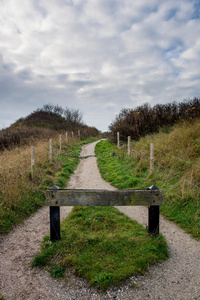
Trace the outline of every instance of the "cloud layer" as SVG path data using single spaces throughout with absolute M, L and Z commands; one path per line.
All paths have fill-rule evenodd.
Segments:
M 1 113 L 0 127 L 8 126 L 17 119 L 50 102 L 64 106 L 79 108 L 84 114 L 84 119 L 87 124 L 95 126 L 104 131 L 122 107 L 132 108 L 147 102 L 151 104 L 178 101 L 200 95 L 199 68 L 199 52 L 200 48 L 199 27 L 199 10 L 198 1 L 192 0 L 168 0 L 164 1 L 152 0 L 129 1 L 123 0 L 61 0 L 57 1 L 37 0 L 22 1 L 10 0 L 0 0 L 0 89 Z

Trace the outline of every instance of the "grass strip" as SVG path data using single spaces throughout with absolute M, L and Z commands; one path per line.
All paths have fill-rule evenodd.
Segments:
M 61 240 L 56 242 L 51 242 L 49 236 L 45 237 L 42 245 L 41 252 L 37 253 L 32 262 L 32 266 L 47 267 L 53 277 L 65 277 L 65 269 L 72 266 L 76 275 L 87 278 L 90 284 L 98 287 L 102 290 L 106 290 L 111 285 L 119 285 L 120 281 L 126 279 L 135 274 L 144 274 L 150 265 L 165 259 L 168 257 L 166 242 L 162 234 L 155 238 L 149 236 L 147 230 L 140 225 L 135 221 L 130 219 L 113 207 L 74 207 L 69 216 L 62 222 L 61 229 Z

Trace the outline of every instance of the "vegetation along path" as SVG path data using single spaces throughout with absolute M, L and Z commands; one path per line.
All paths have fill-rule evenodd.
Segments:
M 86 280 L 74 276 L 73 270 L 69 269 L 68 280 L 58 280 L 51 278 L 50 274 L 43 269 L 31 268 L 30 263 L 35 253 L 39 250 L 41 241 L 45 235 L 49 234 L 49 223 L 48 208 L 45 207 L 31 217 L 5 237 L 2 240 L 0 246 L 0 294 L 6 299 L 188 299 L 200 299 L 200 293 L 199 286 L 200 280 L 199 261 L 200 255 L 199 242 L 192 238 L 188 234 L 172 223 L 161 217 L 160 230 L 165 236 L 169 246 L 170 258 L 161 264 L 150 267 L 147 275 L 143 276 L 133 276 L 125 282 L 119 287 L 111 287 L 105 292 L 101 292 L 97 289 L 88 285 Z M 81 156 L 90 156 L 80 161 L 79 167 L 71 178 L 68 188 L 76 188 L 116 189 L 102 180 L 97 167 L 96 158 L 92 156 L 97 142 L 84 146 L 82 151 Z M 147 209 L 143 207 L 120 207 L 118 209 L 145 226 L 147 225 Z M 70 212 L 71 208 L 67 207 L 62 207 L 61 212 L 62 219 Z M 135 288 L 136 283 L 138 287 Z

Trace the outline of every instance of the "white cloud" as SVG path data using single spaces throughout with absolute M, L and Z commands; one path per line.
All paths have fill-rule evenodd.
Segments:
M 160 102 L 167 102 L 196 96 L 200 96 L 198 77 L 199 71 L 198 61 L 200 48 L 199 41 L 199 32 L 195 0 L 168 0 L 164 1 L 152 0 L 129 1 L 123 0 L 73 0 L 65 1 L 29 0 L 31 1 L 0 0 L 1 9 L 0 14 L 0 54 L 2 58 L 0 81 L 1 90 L 0 101 L 5 105 L 18 102 L 18 107 L 23 107 L 27 102 L 27 110 L 23 109 L 20 113 L 26 113 L 39 105 L 50 102 L 81 108 L 84 113 L 86 123 L 94 119 L 94 125 L 98 124 L 99 128 L 105 130 L 107 126 L 122 107 L 133 107 L 148 101 L 153 104 Z M 7 123 L 14 121 L 7 109 Z M 102 115 L 106 115 L 106 122 L 102 121 Z

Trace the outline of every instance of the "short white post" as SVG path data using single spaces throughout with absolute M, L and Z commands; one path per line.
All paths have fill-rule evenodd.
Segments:
M 78 137 L 80 140 L 80 130 L 78 130 Z
M 118 149 L 120 146 L 120 142 L 119 138 L 120 138 L 119 132 L 117 132 L 117 145 Z
M 61 153 L 62 147 L 62 135 L 60 135 L 59 138 L 60 149 L 60 153 Z
M 35 164 L 35 148 L 33 145 L 31 148 L 31 177 L 33 181 L 34 177 L 34 170 L 35 166 L 34 168 Z
M 72 130 L 72 138 L 74 138 L 74 134 Z
M 49 154 L 50 162 L 52 162 L 52 139 L 50 139 L 49 142 Z
M 68 142 L 68 132 L 66 132 L 66 142 Z
M 153 174 L 154 170 L 154 145 L 152 142 L 150 145 L 150 174 Z
M 130 156 L 131 151 L 130 151 L 131 137 L 132 136 L 128 136 L 128 156 Z

